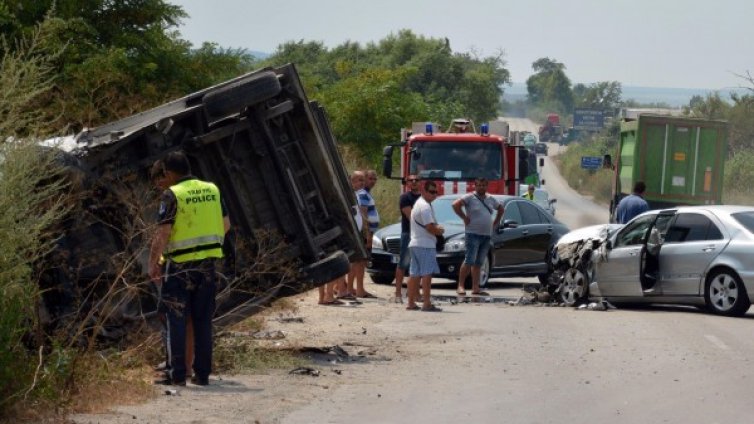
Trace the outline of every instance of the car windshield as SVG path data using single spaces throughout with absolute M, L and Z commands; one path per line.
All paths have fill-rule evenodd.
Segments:
M 410 173 L 425 179 L 454 180 L 465 180 L 482 177 L 492 180 L 500 179 L 502 175 L 501 156 L 501 145 L 494 143 L 470 142 L 416 142 L 412 147 L 413 153 L 410 157 Z
M 457 199 L 453 198 L 449 198 L 447 199 L 438 199 L 431 203 L 437 220 L 439 224 L 444 225 L 450 224 L 463 225 L 463 222 L 454 211 L 451 204 Z
M 750 232 L 754 234 L 754 211 L 749 211 L 747 212 L 743 212 L 731 214 L 731 216 Z

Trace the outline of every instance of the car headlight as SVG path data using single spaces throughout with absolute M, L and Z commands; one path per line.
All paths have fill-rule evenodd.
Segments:
M 372 240 L 372 249 L 379 249 L 384 250 L 383 244 L 381 239 L 375 235 L 373 235 Z
M 449 252 L 447 253 L 454 252 L 465 251 L 465 238 L 455 238 L 447 241 L 446 242 L 443 249 L 443 252 Z

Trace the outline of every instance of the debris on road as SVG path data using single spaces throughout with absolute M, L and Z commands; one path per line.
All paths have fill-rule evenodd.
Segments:
M 289 374 L 296 375 L 308 375 L 312 376 L 317 377 L 320 375 L 320 371 L 310 367 L 299 367 L 289 371 Z

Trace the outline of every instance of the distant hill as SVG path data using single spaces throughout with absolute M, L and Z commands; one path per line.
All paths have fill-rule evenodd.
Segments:
M 725 99 L 730 92 L 745 93 L 749 90 L 737 88 L 719 89 L 720 90 L 708 89 L 666 88 L 650 87 L 622 86 L 622 97 L 625 101 L 631 99 L 643 104 L 656 103 L 665 103 L 672 107 L 679 107 L 687 105 L 692 97 L 695 95 L 705 96 L 718 90 Z M 520 100 L 525 99 L 527 92 L 525 83 L 513 83 L 512 86 L 504 86 L 504 99 L 513 102 Z

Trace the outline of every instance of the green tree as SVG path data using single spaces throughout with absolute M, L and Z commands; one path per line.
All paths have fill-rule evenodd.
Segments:
M 309 96 L 320 99 L 327 106 L 337 139 L 347 143 L 358 143 L 359 152 L 377 152 L 383 143 L 394 140 L 399 130 L 413 121 L 428 120 L 445 125 L 454 118 L 465 117 L 481 122 L 495 118 L 498 114 L 503 85 L 511 80 L 502 55 L 480 58 L 473 54 L 453 53 L 449 40 L 422 37 L 408 30 L 402 30 L 364 47 L 354 42 L 347 42 L 328 50 L 322 43 L 301 41 L 284 43 L 263 63 L 273 66 L 291 62 L 296 63 Z M 374 130 L 369 128 L 370 123 L 376 125 Z
M 527 88 L 529 100 L 532 104 L 540 106 L 545 105 L 552 105 L 562 112 L 567 112 L 572 110 L 573 106 L 573 95 L 571 89 L 571 82 L 565 73 L 565 65 L 552 59 L 546 57 L 536 60 L 532 65 L 532 69 L 536 72 L 527 79 Z
M 608 110 L 612 110 L 618 108 L 621 104 L 622 86 L 620 82 L 614 81 L 602 81 L 587 86 L 583 84 L 576 84 L 573 89 L 574 105 L 578 107 Z
M 376 157 L 385 144 L 398 141 L 399 129 L 414 120 L 426 119 L 428 111 L 420 95 L 405 89 L 405 82 L 409 76 L 410 70 L 391 70 L 378 69 L 364 72 L 350 78 L 345 79 L 322 91 L 320 99 L 330 114 L 330 120 L 337 138 L 341 142 L 355 145 L 367 157 Z
M 50 227 L 63 213 L 62 183 L 53 156 L 37 145 L 36 140 L 46 135 L 49 128 L 42 120 L 43 115 L 38 108 L 40 99 L 53 85 L 55 55 L 44 54 L 40 46 L 44 44 L 44 25 L 17 41 L 12 50 L 5 46 L 0 63 L 0 132 L 0 190 L 3 194 L 0 198 L 0 244 L 5 252 L 0 257 L 0 416 L 5 416 L 5 410 L 23 395 L 29 395 L 33 400 L 43 388 L 48 387 L 47 372 L 37 378 L 34 374 L 36 367 L 45 365 L 38 362 L 36 353 L 30 353 L 23 341 L 24 337 L 34 333 L 34 319 L 39 293 L 30 264 L 40 260 L 49 249 L 53 240 L 48 233 Z
M 721 97 L 719 92 L 713 92 L 715 93 L 710 93 L 703 97 L 698 95 L 696 95 L 691 98 L 688 106 L 684 108 L 684 113 L 694 117 L 698 117 L 708 119 L 723 119 L 728 113 L 730 109 L 730 105 Z
M 242 50 L 225 49 L 209 44 L 194 50 L 191 44 L 181 39 L 174 29 L 186 15 L 182 8 L 160 0 L 42 0 L 26 1 L 0 0 L 0 26 L 6 39 L 11 40 L 31 32 L 36 24 L 49 17 L 42 48 L 51 51 L 65 50 L 55 61 L 56 87 L 45 100 L 50 117 L 55 119 L 59 128 L 71 127 L 75 131 L 84 126 L 95 126 L 116 118 L 122 117 L 207 86 L 250 69 L 250 57 Z M 13 52 L 14 44 L 8 43 L 5 50 Z

